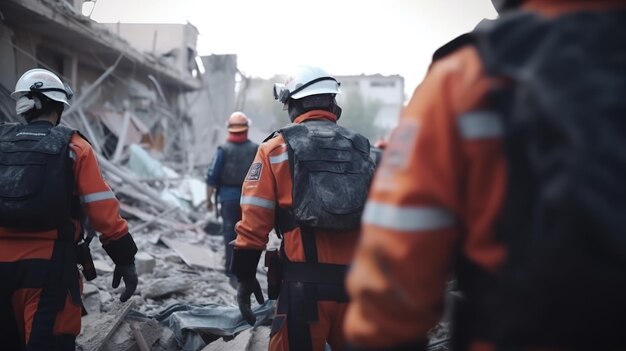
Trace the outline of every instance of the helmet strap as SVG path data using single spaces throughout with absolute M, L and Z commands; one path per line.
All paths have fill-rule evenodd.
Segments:
M 288 102 L 288 111 L 291 121 L 295 120 L 299 116 L 311 110 L 324 110 L 333 113 L 339 118 L 341 114 L 342 110 L 336 103 L 334 94 L 318 94 L 305 97 L 301 99 L 290 99 Z

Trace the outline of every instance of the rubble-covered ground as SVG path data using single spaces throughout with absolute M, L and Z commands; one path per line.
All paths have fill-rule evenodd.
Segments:
M 139 276 L 139 284 L 132 300 L 133 306 L 128 309 L 126 316 L 119 316 L 125 305 L 118 300 L 123 284 L 115 290 L 111 286 L 114 266 L 96 239 L 90 245 L 98 277 L 92 281 L 83 283 L 83 302 L 88 314 L 83 317 L 83 330 L 77 342 L 81 350 L 143 350 L 137 342 L 137 329 L 145 340 L 147 350 L 199 350 L 198 345 L 193 345 L 186 348 L 174 339 L 174 332 L 166 324 L 158 322 L 156 317 L 169 307 L 176 305 L 193 306 L 214 305 L 237 309 L 235 300 L 236 290 L 224 273 L 224 246 L 222 236 L 217 232 L 212 235 L 202 231 L 164 232 L 157 230 L 148 230 L 133 234 L 139 250 L 135 260 Z M 249 332 L 247 343 L 258 345 L 249 350 L 266 349 L 267 339 L 263 345 L 261 334 L 265 335 L 265 325 L 254 329 L 255 333 Z M 205 342 L 216 340 L 208 345 L 217 347 L 221 343 L 225 345 L 229 343 L 210 335 L 203 338 Z M 108 341 L 102 343 L 102 331 L 110 329 L 118 319 L 120 324 L 110 333 Z M 262 286 L 266 286 L 265 273 L 259 264 L 258 278 Z M 164 242 L 180 246 L 177 251 L 167 246 Z M 253 341 L 250 335 L 258 335 Z M 194 251 L 185 251 L 191 247 Z M 196 261 L 203 266 L 195 265 Z

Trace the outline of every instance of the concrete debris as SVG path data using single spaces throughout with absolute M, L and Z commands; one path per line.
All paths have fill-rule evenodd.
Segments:
M 269 339 L 271 330 L 270 326 L 258 326 L 253 329 L 251 338 L 247 346 L 246 351 L 263 351 L 268 349 Z
M 154 257 L 149 254 L 145 252 L 138 252 L 135 257 L 135 263 L 138 275 L 142 275 L 145 274 L 152 273 L 156 265 L 156 261 Z
M 201 350 L 204 351 L 218 351 L 241 350 L 246 350 L 252 336 L 252 329 L 248 329 L 243 331 L 233 338 L 228 340 L 226 340 L 223 338 L 211 343 L 206 347 Z
M 98 287 L 92 284 L 88 283 L 84 283 L 83 286 L 82 292 L 83 296 L 90 296 L 90 295 L 98 293 L 99 291 Z
M 146 298 L 150 298 L 152 299 L 165 297 L 175 293 L 181 293 L 187 290 L 192 288 L 192 282 L 186 278 L 176 277 L 167 278 L 157 279 L 153 281 L 144 289 L 142 289 L 143 296 Z
M 130 299 L 125 303 L 121 304 L 115 311 L 115 312 L 103 315 L 88 315 L 84 317 L 82 323 L 83 329 L 77 339 L 77 345 L 84 351 L 102 351 L 105 344 L 113 334 L 130 310 L 135 306 L 135 299 Z
M 135 351 L 139 350 L 143 351 L 142 348 L 148 347 L 148 350 L 159 341 L 163 333 L 163 329 L 158 322 L 152 319 L 138 322 L 131 320 L 122 322 L 110 339 L 107 342 L 103 349 L 105 351 Z
M 269 326 L 258 326 L 251 329 L 244 330 L 233 338 L 229 339 L 225 338 L 219 339 L 209 344 L 209 345 L 202 349 L 202 351 L 228 351 L 232 350 L 253 351 L 263 351 L 268 349 L 269 340 L 269 336 L 271 329 Z
M 163 328 L 161 336 L 159 339 L 157 344 L 153 346 L 152 351 L 170 351 L 179 349 L 176 339 L 172 330 L 168 328 Z
M 99 288 L 95 285 L 86 283 L 83 285 L 82 296 L 82 300 L 83 306 L 87 312 L 87 314 L 99 314 L 100 312 L 101 298 Z
M 130 156 L 128 165 L 130 170 L 139 177 L 151 179 L 167 178 L 169 177 L 174 178 L 178 178 L 179 176 L 176 172 L 163 166 L 163 164 L 154 158 L 145 150 L 141 146 L 134 144 L 129 147 Z
M 114 270 L 114 268 L 108 264 L 108 263 L 103 260 L 94 260 L 94 266 L 98 274 L 103 274 L 112 273 Z
M 173 67 L 144 52 L 81 14 L 74 6 L 79 2 L 51 0 L 1 0 L 0 5 L 3 20 L 0 24 L 0 55 L 3 73 L 0 77 L 0 121 L 19 121 L 10 93 L 19 73 L 34 67 L 43 67 L 54 71 L 76 91 L 71 107 L 64 112 L 62 123 L 83 133 L 92 145 L 104 177 L 120 202 L 120 213 L 129 223 L 130 230 L 140 251 L 135 260 L 140 277 L 137 292 L 129 302 L 122 304 L 118 300 L 125 283 L 115 290 L 111 287 L 114 264 L 96 239 L 90 245 L 98 277 L 83 286 L 82 299 L 87 314 L 82 321 L 82 331 L 77 341 L 79 350 L 140 350 L 148 346 L 154 351 L 179 350 L 197 345 L 196 351 L 218 337 L 205 330 L 201 334 L 185 328 L 189 337 L 183 340 L 176 336 L 183 331 L 156 324 L 156 319 L 138 321 L 126 316 L 129 311 L 155 317 L 173 305 L 228 307 L 231 319 L 240 318 L 235 303 L 235 292 L 224 273 L 224 252 L 220 221 L 215 214 L 206 212 L 204 181 L 208 165 L 217 147 L 226 137 L 225 121 L 234 107 L 236 56 L 230 55 L 205 57 L 201 60 L 209 67 L 202 77 L 191 74 L 186 55 L 181 55 L 180 67 Z M 181 47 L 194 49 L 195 43 L 180 39 Z M 264 320 L 272 315 L 272 306 L 264 306 Z M 264 273 L 259 271 L 259 281 L 265 286 Z M 54 48 L 41 44 L 50 40 L 55 43 Z M 237 324 L 240 332 L 249 326 Z M 224 334 L 222 329 L 215 327 L 215 333 Z
M 219 256 L 214 252 L 198 246 L 162 237 L 161 241 L 178 253 L 182 260 L 191 267 L 209 268 L 210 269 L 223 270 L 223 265 Z

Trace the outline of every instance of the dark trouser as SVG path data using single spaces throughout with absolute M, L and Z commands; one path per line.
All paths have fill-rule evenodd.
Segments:
M 29 259 L 15 262 L 0 262 L 0 278 L 3 283 L 0 287 L 0 349 L 4 350 L 47 351 L 75 351 L 75 338 L 80 330 L 81 307 L 73 303 L 69 297 L 67 290 L 59 279 L 47 279 L 50 272 L 51 261 L 40 259 Z
M 327 343 L 331 346 L 333 351 L 341 351 L 345 349 L 346 343 L 342 330 L 343 322 L 348 304 L 348 299 L 345 295 L 345 289 L 340 285 L 325 285 L 297 282 L 285 282 L 278 301 L 277 311 L 272 324 L 269 347 L 269 351 L 323 351 Z
M 236 223 L 241 219 L 241 210 L 239 201 L 240 200 L 221 202 L 221 214 L 223 221 L 222 233 L 224 240 L 226 261 L 225 262 L 225 272 L 229 277 L 233 276 L 230 269 L 232 258 L 233 247 L 228 244 L 236 238 L 235 227 Z
M 346 342 L 343 334 L 342 327 L 349 299 L 343 283 L 348 267 L 344 265 L 317 263 L 301 263 L 287 262 L 284 267 L 283 282 L 276 313 L 271 332 L 269 350 L 274 351 L 323 351 L 327 342 L 334 351 L 342 351 L 345 347 Z

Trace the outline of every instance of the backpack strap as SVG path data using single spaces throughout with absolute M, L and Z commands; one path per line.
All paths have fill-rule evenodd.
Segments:
M 468 45 L 475 43 L 475 36 L 471 33 L 466 33 L 457 37 L 444 45 L 435 51 L 432 58 L 433 63 L 443 58 Z

